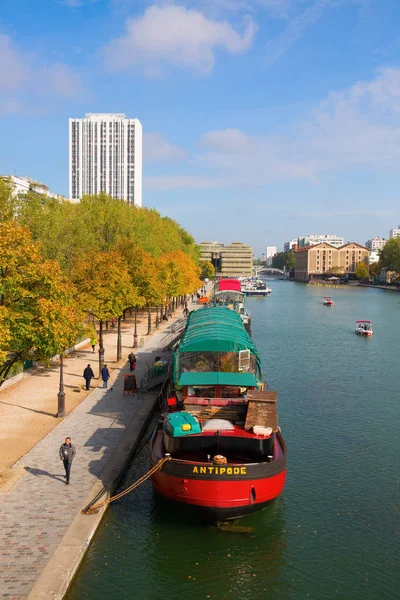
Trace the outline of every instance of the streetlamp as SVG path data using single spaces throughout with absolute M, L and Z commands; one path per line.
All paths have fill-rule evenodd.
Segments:
M 65 416 L 66 415 L 65 406 L 65 397 L 63 377 L 63 355 L 61 352 L 60 357 L 60 377 L 59 384 L 58 403 L 58 407 L 57 418 L 60 418 Z
M 134 327 L 133 346 L 135 349 L 138 345 L 137 326 L 137 318 L 138 306 L 136 306 L 135 309 Z

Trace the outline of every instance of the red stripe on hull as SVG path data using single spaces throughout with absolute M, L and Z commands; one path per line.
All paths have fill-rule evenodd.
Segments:
M 196 505 L 202 507 L 230 509 L 252 506 L 257 510 L 257 505 L 264 505 L 279 496 L 283 489 L 286 477 L 286 469 L 276 475 L 262 479 L 230 480 L 184 479 L 167 475 L 161 472 L 155 473 L 152 477 L 153 486 L 156 492 L 170 499 L 187 504 Z

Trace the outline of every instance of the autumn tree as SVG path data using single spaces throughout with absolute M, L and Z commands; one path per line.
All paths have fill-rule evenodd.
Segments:
M 118 318 L 117 360 L 121 359 L 121 339 L 120 320 L 124 310 L 137 304 L 139 296 L 131 280 L 126 262 L 119 252 L 115 250 L 99 252 L 91 250 L 76 260 L 71 269 L 71 276 L 79 295 L 79 301 L 86 312 L 94 316 L 99 322 L 100 343 L 99 358 L 99 367 L 101 371 L 101 362 L 104 351 L 103 344 L 103 323 L 112 318 Z
M 325 275 L 328 276 L 343 276 L 345 271 L 344 267 L 338 266 L 332 266 L 327 270 L 325 271 Z
M 357 279 L 362 280 L 366 279 L 368 277 L 369 273 L 368 268 L 365 264 L 364 262 L 359 262 L 356 267 L 355 270 L 355 274 L 357 278 Z
M 379 275 L 381 270 L 381 266 L 379 261 L 377 262 L 370 263 L 369 268 L 369 273 L 370 275 L 375 277 Z
M 81 315 L 74 301 L 74 288 L 62 275 L 60 267 L 55 261 L 42 261 L 40 245 L 32 241 L 29 231 L 13 222 L 0 223 L 0 385 L 3 383 L 13 365 L 18 361 L 30 359 L 37 360 L 47 360 L 74 344 L 82 323 Z

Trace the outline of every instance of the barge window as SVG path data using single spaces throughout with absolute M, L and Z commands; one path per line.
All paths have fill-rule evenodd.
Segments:
M 188 389 L 188 397 L 207 398 L 215 398 L 216 396 L 215 391 L 215 387 L 213 386 L 204 386 L 201 385 L 197 386 L 189 386 Z
M 228 386 L 221 386 L 221 398 L 240 398 L 244 397 L 246 392 L 247 388 L 243 388 Z

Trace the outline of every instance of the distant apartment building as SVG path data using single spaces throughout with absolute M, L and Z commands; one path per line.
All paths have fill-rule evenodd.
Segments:
M 284 252 L 288 252 L 296 249 L 298 245 L 298 238 L 296 238 L 284 243 Z
M 348 276 L 354 274 L 356 268 L 359 262 L 363 262 L 368 266 L 369 258 L 369 250 L 365 247 L 353 242 L 337 248 L 330 244 L 324 242 L 319 244 L 298 249 L 295 254 L 295 280 L 308 282 L 314 277 L 318 278 L 323 277 L 325 273 L 334 267 L 341 269 L 344 274 Z
M 208 261 L 212 263 L 215 269 L 215 272 L 218 273 L 221 271 L 221 251 L 225 245 L 216 241 L 205 241 L 200 243 L 200 248 L 201 252 L 200 259 L 200 263 L 204 261 Z
M 316 245 L 322 243 L 326 243 L 331 245 L 336 248 L 338 248 L 344 245 L 344 238 L 331 234 L 310 234 L 307 236 L 299 238 L 298 242 L 299 248 L 301 248 Z
M 382 249 L 386 243 L 386 239 L 379 237 L 375 237 L 370 239 L 365 242 L 365 247 L 369 249 L 371 251 L 378 251 Z
M 379 262 L 380 255 L 379 257 L 379 251 L 375 250 L 371 250 L 369 254 L 369 264 L 372 264 L 378 262 Z
M 52 198 L 60 198 L 63 197 L 50 191 L 49 186 L 43 183 L 37 181 L 26 176 L 8 175 L 2 175 L 1 178 L 7 180 L 9 180 L 12 184 L 15 195 L 25 194 L 29 192 L 33 192 L 37 194 L 46 196 Z
M 271 266 L 273 257 L 277 254 L 277 247 L 275 246 L 266 246 L 266 266 Z
M 119 113 L 87 113 L 84 118 L 69 118 L 69 193 L 71 201 L 78 201 L 85 195 L 92 195 L 103 192 L 117 199 L 125 200 L 131 205 L 142 206 L 142 126 L 139 120 L 127 118 L 125 114 Z
M 400 224 L 397 229 L 394 229 L 390 230 L 389 235 L 390 239 L 396 238 L 400 237 Z
M 223 276 L 252 276 L 253 272 L 253 261 L 254 255 L 253 248 L 240 242 L 236 241 L 226 246 L 218 242 L 211 242 L 207 241 L 200 243 L 201 253 L 200 261 L 210 261 L 214 266 L 217 273 Z

